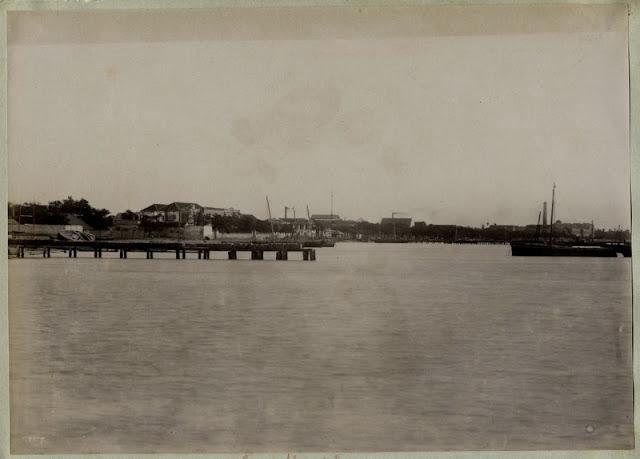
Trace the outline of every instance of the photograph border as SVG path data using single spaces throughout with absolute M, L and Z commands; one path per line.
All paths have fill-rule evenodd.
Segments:
M 626 4 L 629 12 L 629 111 L 630 187 L 632 218 L 632 247 L 640 247 L 640 211 L 637 206 L 640 201 L 640 17 L 640 0 L 515 0 L 485 1 L 477 0 L 252 0 L 0 0 L 0 175 L 0 197 L 5 204 L 8 199 L 7 87 L 7 13 L 11 11 L 79 11 L 102 10 L 177 9 L 196 9 L 230 7 L 254 8 L 324 6 L 330 7 L 353 6 L 480 5 L 558 5 Z M 238 458 L 264 459 L 271 458 L 284 459 L 288 458 L 331 459 L 362 459 L 366 458 L 389 459 L 439 458 L 454 459 L 478 458 L 497 459 L 529 459 L 538 458 L 561 459 L 569 458 L 612 459 L 637 457 L 635 450 L 555 450 L 551 451 L 538 450 L 534 451 L 476 451 L 376 453 L 343 453 L 339 451 L 329 451 L 314 453 L 300 453 L 293 451 L 288 453 L 172 454 L 158 454 L 167 459 L 190 457 L 223 459 Z M 40 459 L 46 457 L 85 458 L 89 459 L 116 458 L 130 459 L 157 456 L 146 454 L 80 454 L 36 455 L 10 454 L 9 403 L 8 273 L 7 240 L 0 237 L 0 250 L 5 254 L 0 265 L 0 276 L 2 280 L 0 293 L 0 458 Z M 640 340 L 633 339 L 633 360 L 634 394 L 640 393 Z M 633 337 L 640 331 L 640 300 L 633 294 Z M 634 396 L 634 435 L 636 447 L 640 444 L 638 421 L 640 417 L 640 401 Z M 632 256 L 632 275 L 634 292 L 640 286 L 640 260 Z M 8 217 L 3 212 L 0 217 L 0 231 L 7 235 Z

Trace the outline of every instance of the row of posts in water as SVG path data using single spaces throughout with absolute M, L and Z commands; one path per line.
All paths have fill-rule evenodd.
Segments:
M 316 261 L 316 253 L 314 249 L 302 249 L 303 261 Z M 211 255 L 211 250 L 205 249 L 197 249 L 198 259 L 209 260 Z M 251 250 L 251 260 L 264 260 L 264 250 Z M 289 260 L 288 250 L 276 250 L 276 260 Z M 187 249 L 175 249 L 175 259 L 186 259 Z M 69 258 L 77 258 L 78 249 L 75 247 L 66 249 Z M 93 248 L 93 254 L 94 258 L 102 258 L 103 252 L 103 248 Z M 129 249 L 119 249 L 119 259 L 128 259 Z M 229 260 L 238 260 L 237 250 L 231 250 L 227 252 Z M 51 248 L 46 246 L 43 250 L 43 258 L 51 258 Z M 18 247 L 18 258 L 25 258 L 25 247 Z M 146 259 L 154 259 L 154 250 L 146 250 Z

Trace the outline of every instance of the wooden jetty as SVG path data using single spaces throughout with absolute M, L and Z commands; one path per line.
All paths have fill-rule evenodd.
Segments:
M 25 258 L 25 249 L 42 250 L 43 258 L 50 258 L 52 249 L 66 251 L 69 258 L 77 258 L 78 251 L 93 252 L 94 258 L 102 258 L 103 252 L 119 252 L 119 258 L 127 259 L 130 252 L 146 253 L 146 259 L 154 259 L 154 253 L 163 252 L 175 252 L 175 259 L 185 259 L 188 253 L 197 253 L 198 259 L 210 260 L 211 252 L 226 252 L 229 260 L 238 260 L 238 252 L 249 252 L 252 260 L 264 260 L 264 252 L 275 252 L 277 260 L 289 260 L 289 252 L 301 252 L 304 261 L 316 261 L 316 253 L 314 249 L 304 247 L 303 243 L 293 242 L 220 242 L 198 241 L 155 241 L 151 240 L 129 241 L 116 241 L 112 240 L 96 241 L 88 241 L 82 240 L 76 241 L 18 238 L 9 238 L 8 245 L 17 249 L 17 258 Z

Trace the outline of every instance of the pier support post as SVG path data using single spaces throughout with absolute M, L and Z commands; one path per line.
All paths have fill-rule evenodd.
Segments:
M 206 249 L 205 252 L 205 259 L 208 259 L 206 260 L 210 259 L 210 250 Z
M 263 251 L 255 250 L 251 252 L 251 259 L 254 260 L 264 260 Z
M 46 250 L 47 258 L 50 258 L 51 256 L 51 248 L 49 247 L 48 246 Z
M 285 250 L 280 250 L 276 252 L 276 260 L 288 260 L 288 252 Z
M 77 258 L 77 248 L 74 248 L 73 251 L 73 258 Z
M 202 250 L 200 249 L 198 249 L 198 259 L 202 259 Z
M 235 251 L 229 251 L 228 254 L 228 259 L 231 260 L 237 260 L 237 252 Z
M 303 261 L 309 261 L 309 252 L 311 252 L 307 249 L 306 249 L 304 250 L 303 251 Z
M 72 256 L 73 249 L 68 249 L 68 257 L 71 258 Z
M 176 249 L 176 259 L 180 259 L 180 250 L 178 249 Z
M 99 248 L 98 251 L 98 257 L 101 258 L 102 258 L 102 248 Z
M 43 258 L 46 258 L 47 256 L 47 248 L 44 248 L 43 251 Z
M 311 249 L 310 254 L 310 261 L 315 261 L 316 259 L 316 253 L 315 249 Z
M 184 249 L 182 249 L 182 259 L 185 259 L 186 257 L 186 250 Z
M 98 258 L 98 249 L 96 248 L 95 247 L 93 252 L 94 258 Z
M 123 249 L 123 258 L 127 259 L 126 258 L 128 257 L 128 253 L 127 249 Z
M 122 259 L 123 257 L 123 250 L 121 249 L 119 249 L 119 258 Z

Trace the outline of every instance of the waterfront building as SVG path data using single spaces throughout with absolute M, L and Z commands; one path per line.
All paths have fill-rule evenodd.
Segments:
M 140 211 L 141 218 L 161 222 L 165 221 L 166 217 L 165 211 L 168 205 L 164 204 L 159 204 L 155 203 L 145 208 Z

